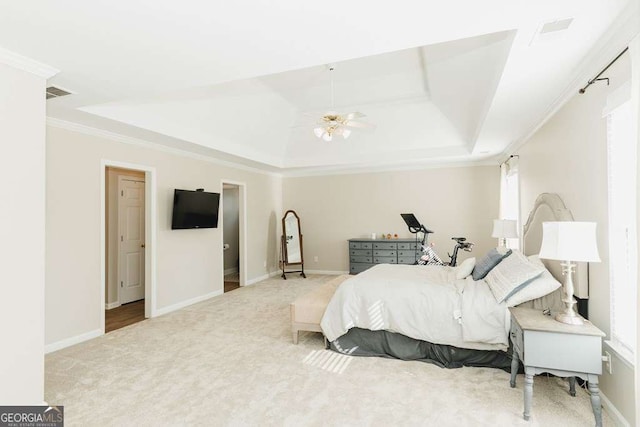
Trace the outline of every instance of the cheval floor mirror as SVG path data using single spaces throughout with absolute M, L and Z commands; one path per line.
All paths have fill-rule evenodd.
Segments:
M 306 278 L 304 271 L 304 263 L 302 237 L 299 218 L 295 211 L 289 209 L 282 218 L 282 226 L 283 234 L 281 237 L 281 259 L 282 273 L 281 277 L 286 280 L 286 273 L 295 273 L 299 272 L 302 277 Z M 300 270 L 287 270 L 288 266 L 300 266 Z

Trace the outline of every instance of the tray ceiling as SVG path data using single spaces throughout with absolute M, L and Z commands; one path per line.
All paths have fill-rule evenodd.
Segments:
M 369 3 L 364 14 L 358 5 L 330 0 L 317 5 L 290 1 L 212 4 L 204 1 L 154 2 L 152 7 L 138 0 L 124 4 L 73 1 L 54 2 L 38 1 L 6 3 L 0 16 L 0 46 L 62 70 L 48 83 L 70 91 L 73 95 L 47 101 L 49 117 L 272 171 L 294 171 L 474 161 L 495 158 L 541 123 L 562 94 L 584 73 L 584 62 L 612 36 L 636 4 L 626 0 L 586 0 L 515 2 L 507 0 L 438 2 L 399 1 L 393 10 Z M 362 111 L 376 127 L 374 131 L 355 131 L 348 140 L 320 141 L 312 132 L 314 119 L 330 109 L 330 80 L 327 64 L 335 64 L 335 111 Z

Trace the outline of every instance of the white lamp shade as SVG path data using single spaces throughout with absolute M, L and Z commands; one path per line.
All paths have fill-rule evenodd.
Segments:
M 567 261 L 594 262 L 600 261 L 597 245 L 596 236 L 596 222 L 583 222 L 565 221 L 563 222 L 543 222 L 543 237 L 539 258 Z
M 497 238 L 518 238 L 517 224 L 517 220 L 495 219 L 494 221 L 493 228 L 492 237 Z

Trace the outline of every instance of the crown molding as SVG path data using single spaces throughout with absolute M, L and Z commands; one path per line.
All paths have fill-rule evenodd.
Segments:
M 100 129 L 77 123 L 51 117 L 47 117 L 47 125 L 88 135 L 106 139 L 117 142 L 160 151 L 171 154 L 190 158 L 250 172 L 277 177 L 282 177 L 282 173 L 268 171 L 229 161 L 218 159 L 214 157 L 196 153 L 155 143 L 145 140 L 128 136 L 113 132 Z
M 21 55 L 0 47 L 0 62 L 10 66 L 33 74 L 43 78 L 48 79 L 59 73 L 59 70 L 50 66 Z
M 282 176 L 285 178 L 315 176 L 346 175 L 387 172 L 402 171 L 409 171 L 431 169 L 455 168 L 485 166 L 499 166 L 497 158 L 493 157 L 492 158 L 479 160 L 441 161 L 427 160 L 415 162 L 381 165 L 338 166 L 314 167 L 292 170 L 283 169 Z
M 255 173 L 277 177 L 295 177 L 341 175 L 399 171 L 404 171 L 447 168 L 485 166 L 498 166 L 498 161 L 494 158 L 478 160 L 440 162 L 432 160 L 417 162 L 381 165 L 336 166 L 318 167 L 307 167 L 299 169 L 288 169 L 284 168 L 279 172 L 268 171 L 228 161 L 218 159 L 214 157 L 195 153 L 189 151 L 171 147 L 93 127 L 52 117 L 47 117 L 47 125 L 105 139 L 112 141 L 156 150 L 171 154 L 190 158 Z
M 515 153 L 571 99 L 575 96 L 588 80 L 622 51 L 640 31 L 640 7 L 635 1 L 631 1 L 610 27 L 609 31 L 601 37 L 595 46 L 580 63 L 574 77 L 560 94 L 549 106 L 539 121 L 520 137 L 508 145 L 503 151 L 500 156 L 501 161 Z

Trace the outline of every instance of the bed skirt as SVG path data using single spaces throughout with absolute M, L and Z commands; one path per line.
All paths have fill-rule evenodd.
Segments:
M 417 340 L 400 334 L 382 330 L 374 331 L 358 328 L 352 328 L 347 333 L 328 344 L 328 348 L 339 353 L 355 356 L 374 357 L 383 357 L 426 362 L 445 368 L 459 368 L 465 366 L 498 368 L 510 373 L 511 367 L 512 355 L 511 346 L 507 351 L 466 349 L 447 345 L 434 344 L 426 341 Z

